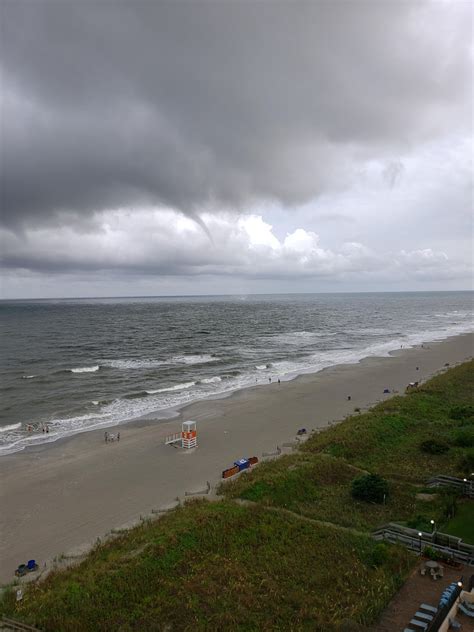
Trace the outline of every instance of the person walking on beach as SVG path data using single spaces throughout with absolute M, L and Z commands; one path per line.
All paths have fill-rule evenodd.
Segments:
M 108 433 L 106 430 L 104 433 L 105 442 L 109 441 L 108 440 Z
M 120 439 L 120 432 L 118 432 L 117 436 L 117 440 L 119 443 Z

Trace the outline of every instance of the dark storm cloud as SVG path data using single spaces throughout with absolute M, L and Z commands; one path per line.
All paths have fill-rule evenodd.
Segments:
M 3 221 L 10 226 L 48 221 L 59 211 L 78 217 L 107 208 L 164 204 L 192 214 L 204 207 L 241 206 L 261 198 L 276 199 L 286 204 L 301 203 L 345 181 L 357 156 L 377 157 L 425 139 L 467 118 L 469 97 L 469 20 L 458 7 L 443 3 L 375 2 L 86 2 L 2 0 L 1 52 L 3 73 L 1 199 Z

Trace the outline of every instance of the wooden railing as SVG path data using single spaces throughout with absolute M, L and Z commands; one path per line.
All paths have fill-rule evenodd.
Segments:
M 384 540 L 394 543 L 398 543 L 413 551 L 421 553 L 425 547 L 430 547 L 445 556 L 450 560 L 474 566 L 474 546 L 465 543 L 459 538 L 435 531 L 432 533 L 422 532 L 393 523 L 389 523 L 372 532 L 372 537 L 377 540 Z
M 444 475 L 439 475 L 432 478 L 427 481 L 427 487 L 450 487 L 455 489 L 463 495 L 473 499 L 474 497 L 474 480 L 467 480 Z

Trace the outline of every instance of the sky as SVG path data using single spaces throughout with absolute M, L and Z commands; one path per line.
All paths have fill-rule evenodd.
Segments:
M 185 1 L 101 0 L 78 3 L 60 0 L 0 0 L 0 65 L 2 86 L 0 120 L 0 255 L 2 268 L 0 298 L 228 294 L 296 292 L 459 290 L 472 288 L 473 188 L 473 4 L 462 0 Z

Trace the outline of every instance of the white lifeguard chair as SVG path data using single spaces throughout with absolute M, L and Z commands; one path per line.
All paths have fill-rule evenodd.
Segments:
M 196 421 L 186 421 L 182 423 L 182 433 L 181 431 L 182 447 L 185 448 L 193 448 L 197 447 L 197 438 Z

